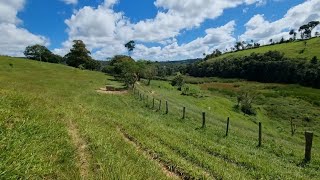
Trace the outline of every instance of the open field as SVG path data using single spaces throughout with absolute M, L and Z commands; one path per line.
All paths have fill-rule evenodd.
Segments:
M 138 85 L 137 89 L 145 95 L 143 101 L 131 92 L 124 94 L 102 94 L 95 91 L 107 84 L 122 86 L 110 77 L 98 72 L 85 71 L 61 65 L 0 57 L 0 177 L 6 179 L 28 178 L 33 179 L 44 178 L 53 179 L 157 179 L 193 178 L 198 179 L 320 179 L 320 142 L 319 138 L 320 90 L 293 85 L 267 84 L 233 80 L 228 82 L 224 80 L 191 86 L 203 95 L 202 99 L 183 95 L 166 81 L 152 81 L 150 86 Z M 258 116 L 248 116 L 234 110 L 237 92 L 248 88 L 256 97 L 254 103 Z M 304 130 L 312 130 L 314 134 L 314 142 L 311 164 L 303 164 L 304 150 Z M 257 147 L 258 121 L 263 123 L 263 136 L 262 147 Z M 296 135 L 291 136 L 290 118 L 294 118 L 297 129 Z M 207 121 L 205 129 L 200 128 L 202 111 L 206 112 Z M 226 117 L 231 117 L 229 137 L 225 137 Z M 181 119 L 182 106 L 186 106 L 186 119 Z M 169 104 L 169 114 L 165 114 L 164 107 L 166 99 Z M 157 112 L 158 99 L 162 100 L 161 110 Z M 156 98 L 155 107 L 152 108 L 151 96 Z
M 269 51 L 278 51 L 284 53 L 285 56 L 289 58 L 295 58 L 293 59 L 301 58 L 305 58 L 309 60 L 310 60 L 315 56 L 320 57 L 320 50 L 319 52 L 320 46 L 320 39 L 319 37 L 308 40 L 292 42 L 280 44 L 265 46 L 253 49 L 251 49 L 235 52 L 225 54 L 216 58 L 210 59 L 207 61 L 213 61 L 219 59 L 236 57 L 247 56 L 251 54 L 252 53 L 265 53 Z M 307 42 L 306 44 L 304 43 Z

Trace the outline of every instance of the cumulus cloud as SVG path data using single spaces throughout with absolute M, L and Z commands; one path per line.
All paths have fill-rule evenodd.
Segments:
M 1 0 L 0 3 L 0 23 L 8 23 L 17 24 L 21 22 L 22 21 L 18 19 L 16 15 L 17 15 L 18 11 L 19 11 L 23 8 L 25 1 L 26 0 Z
M 67 4 L 77 4 L 78 2 L 78 0 L 60 0 L 66 3 Z
M 236 40 L 233 36 L 234 31 L 236 26 L 235 21 L 230 21 L 230 22 L 220 27 L 207 29 L 205 37 L 200 37 L 190 42 L 185 44 L 179 45 L 176 41 L 161 48 L 160 46 L 156 47 L 149 48 L 141 44 L 137 46 L 134 55 L 134 57 L 138 59 L 143 58 L 147 58 L 161 61 L 166 60 L 179 60 L 189 58 L 197 58 L 204 53 L 209 54 L 207 53 L 211 53 L 215 49 L 222 49 L 229 48 L 231 44 L 234 44 Z
M 178 45 L 176 38 L 183 31 L 192 29 L 200 26 L 206 19 L 214 19 L 222 15 L 225 9 L 237 7 L 242 4 L 251 4 L 258 3 L 262 0 L 200 0 L 196 1 L 192 0 L 155 0 L 154 5 L 159 8 L 157 15 L 152 19 L 143 20 L 136 23 L 131 23 L 129 19 L 121 12 L 115 12 L 112 7 L 118 0 L 105 0 L 103 4 L 95 8 L 87 6 L 80 9 L 73 14 L 70 18 L 65 21 L 68 27 L 67 31 L 69 36 L 68 40 L 63 43 L 62 49 L 55 49 L 54 52 L 61 53 L 68 52 L 64 50 L 70 47 L 72 40 L 77 39 L 81 39 L 87 44 L 89 49 L 94 51 L 93 55 L 97 58 L 109 57 L 113 55 L 126 52 L 123 44 L 127 41 L 133 39 L 139 43 L 135 51 L 135 56 L 140 58 L 144 54 L 152 54 L 155 56 L 150 59 L 158 59 L 162 58 L 161 51 L 171 52 L 170 57 L 186 56 L 190 55 L 190 51 L 182 48 L 187 48 L 193 44 L 197 44 L 198 51 L 208 51 L 212 43 L 217 37 L 212 34 L 210 28 L 206 32 L 207 36 L 191 42 L 186 45 Z M 151 42 L 160 44 L 159 46 L 148 48 L 142 44 Z M 168 48 L 174 49 L 169 51 Z M 224 41 L 229 41 L 229 38 Z M 197 51 L 193 50 L 194 54 Z M 203 43 L 201 46 L 199 43 Z
M 284 17 L 278 20 L 271 22 L 266 19 L 263 14 L 258 14 L 253 17 L 245 24 L 246 32 L 242 35 L 240 37 L 241 40 L 253 40 L 258 41 L 263 44 L 265 44 L 271 39 L 278 41 L 283 37 L 289 39 L 289 32 L 291 28 L 297 30 L 302 25 L 314 20 L 320 20 L 320 0 L 307 0 L 307 1 L 292 8 L 288 10 Z
M 23 56 L 23 52 L 26 46 L 34 44 L 40 44 L 47 45 L 49 44 L 49 40 L 42 36 L 32 34 L 27 30 L 18 26 L 22 22 L 17 16 L 18 12 L 23 9 L 26 0 L 1 0 L 0 3 L 0 54 L 4 55 L 19 56 Z

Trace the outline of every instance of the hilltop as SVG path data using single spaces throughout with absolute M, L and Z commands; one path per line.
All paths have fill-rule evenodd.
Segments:
M 282 53 L 284 53 L 285 57 L 297 59 L 304 58 L 310 60 L 315 56 L 319 57 L 320 59 L 320 37 L 316 37 L 308 40 L 301 40 L 293 42 L 290 42 L 279 44 L 270 45 L 262 46 L 258 48 L 248 49 L 235 52 L 226 53 L 218 57 L 214 58 L 208 60 L 208 62 L 214 61 L 220 59 L 228 58 L 232 58 L 246 56 L 250 55 L 252 53 L 265 53 L 269 51 L 278 51 Z

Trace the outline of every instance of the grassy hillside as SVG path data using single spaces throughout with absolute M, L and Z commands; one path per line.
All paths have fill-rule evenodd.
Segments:
M 316 55 L 319 59 L 320 57 L 320 50 L 319 52 L 320 46 L 320 38 L 318 37 L 319 38 L 314 38 L 309 40 L 303 41 L 299 41 L 287 43 L 273 45 L 260 47 L 261 48 L 251 49 L 245 50 L 232 53 L 228 53 L 223 55 L 216 58 L 210 59 L 207 61 L 213 61 L 218 59 L 234 57 L 246 56 L 251 54 L 252 53 L 264 53 L 270 51 L 279 51 L 283 53 L 286 57 L 293 58 L 305 58 L 310 60 L 311 59 Z M 307 42 L 306 46 L 305 47 L 305 42 Z
M 189 85 L 203 95 L 202 99 L 183 95 L 167 82 L 153 80 L 151 86 L 144 86 L 142 82 L 136 87 L 145 94 L 143 101 L 131 92 L 127 94 L 100 94 L 95 91 L 107 84 L 121 85 L 110 77 L 98 72 L 84 71 L 65 66 L 11 58 L 0 57 L 0 177 L 7 179 L 16 179 L 20 178 L 37 179 L 41 178 L 52 179 L 173 179 L 182 178 L 215 179 L 318 179 L 320 175 L 319 104 L 319 90 L 289 85 L 255 83 L 235 80 L 231 81 L 221 80 L 200 85 Z M 236 95 L 240 88 L 248 88 L 258 94 L 253 106 L 257 109 L 257 116 L 247 116 L 233 109 L 236 102 Z M 311 130 L 315 132 L 312 159 L 310 164 L 303 164 L 304 138 L 303 134 L 305 130 Z M 257 122 L 263 122 L 263 147 L 257 147 Z M 291 136 L 289 119 L 292 115 L 298 128 L 295 135 Z M 225 138 L 225 121 L 230 116 L 231 123 L 229 136 Z M 206 129 L 201 129 L 201 114 L 204 110 L 207 114 Z M 187 109 L 187 119 L 181 120 L 181 111 L 184 105 Z M 165 114 L 164 106 L 166 99 L 169 103 L 169 114 Z M 155 107 L 152 108 L 151 96 L 156 98 Z M 157 110 L 159 103 L 158 99 L 162 100 L 161 111 Z

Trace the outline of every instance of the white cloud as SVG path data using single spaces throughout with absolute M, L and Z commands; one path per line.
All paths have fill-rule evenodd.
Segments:
M 206 34 L 204 37 L 200 37 L 188 43 L 179 46 L 177 42 L 172 42 L 171 44 L 167 45 L 162 48 L 160 47 L 156 47 L 148 48 L 141 44 L 137 46 L 133 56 L 137 59 L 141 59 L 146 58 L 163 61 L 166 60 L 176 60 L 188 58 L 197 58 L 204 53 L 209 54 L 207 53 L 211 53 L 215 49 L 221 49 L 229 48 L 230 44 L 234 44 L 236 40 L 233 36 L 233 33 L 235 29 L 235 21 L 231 21 L 223 26 L 215 28 L 211 28 L 206 30 Z
M 207 19 L 214 19 L 222 15 L 225 9 L 237 7 L 242 4 L 251 4 L 258 3 L 262 0 L 176 0 L 156 0 L 154 4 L 160 9 L 154 18 L 140 21 L 134 24 L 122 13 L 113 11 L 112 6 L 119 1 L 115 0 L 107 0 L 96 8 L 87 6 L 80 9 L 73 14 L 70 19 L 65 20 L 68 27 L 67 31 L 69 36 L 68 40 L 63 43 L 62 49 L 55 49 L 54 52 L 65 53 L 70 46 L 73 39 L 82 39 L 87 45 L 90 50 L 97 50 L 93 55 L 97 58 L 102 58 L 109 57 L 116 54 L 125 53 L 125 49 L 122 45 L 127 41 L 133 39 L 140 43 L 159 43 L 159 47 L 155 47 L 149 48 L 143 45 L 137 45 L 135 56 L 142 57 L 142 54 L 155 54 L 159 49 L 172 53 L 170 56 L 175 57 L 184 55 L 186 56 L 190 54 L 181 47 L 189 47 L 185 45 L 179 46 L 175 38 L 183 31 L 192 29 L 198 27 Z M 199 51 L 207 51 L 211 48 L 209 46 L 217 37 L 206 31 L 207 36 L 199 42 L 204 43 Z M 150 59 L 158 59 L 162 57 L 158 53 Z M 170 47 L 179 49 L 182 51 L 170 50 L 166 50 Z M 194 41 L 187 44 L 189 45 L 196 44 Z M 160 44 L 167 45 L 161 48 Z M 201 45 L 197 45 L 199 48 Z
M 0 54 L 4 55 L 19 56 L 23 56 L 23 52 L 26 46 L 35 44 L 39 44 L 48 45 L 48 41 L 49 42 L 46 38 L 42 36 L 38 36 L 31 33 L 25 29 L 21 28 L 18 28 L 13 24 L 0 23 Z
M 0 23 L 8 23 L 17 24 L 20 22 L 22 22 L 17 18 L 16 14 L 17 16 L 18 11 L 20 11 L 23 7 L 25 3 L 25 0 L 0 0 Z
M 249 40 L 254 39 L 252 40 L 258 41 L 263 44 L 266 44 L 271 39 L 278 41 L 283 37 L 289 39 L 289 34 L 290 29 L 298 30 L 300 26 L 309 22 L 313 20 L 320 20 L 320 0 L 307 0 L 307 1 L 294 7 L 288 10 L 284 17 L 280 19 L 273 22 L 267 21 L 263 14 L 258 14 L 253 17 L 245 24 L 246 32 L 242 35 L 240 37 L 241 40 Z
M 27 30 L 18 26 L 22 21 L 17 17 L 17 13 L 23 9 L 26 0 L 1 0 L 0 3 L 0 54 L 5 55 L 18 56 L 22 56 L 24 50 L 26 46 L 36 44 L 40 44 L 47 45 L 49 44 L 49 40 L 42 36 L 35 35 L 31 33 Z
M 78 2 L 78 0 L 60 0 L 66 3 L 67 4 L 77 4 Z

